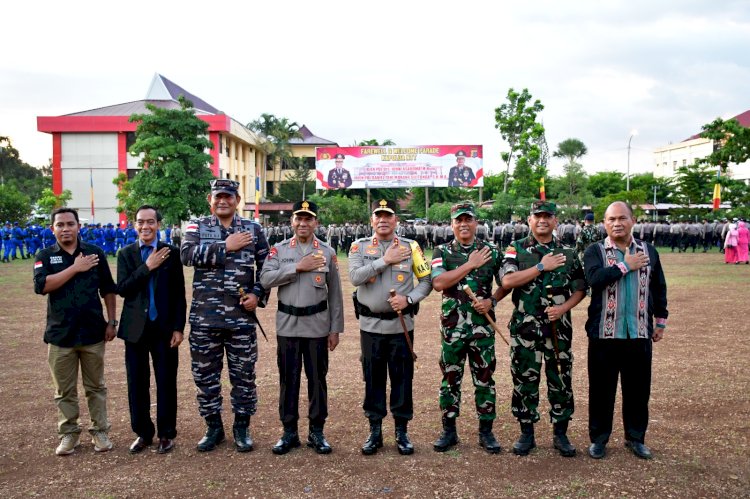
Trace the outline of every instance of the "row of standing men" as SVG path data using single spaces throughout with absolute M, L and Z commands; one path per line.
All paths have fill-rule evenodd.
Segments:
M 72 210 L 59 212 L 53 218 L 58 244 L 39 253 L 35 266 L 35 290 L 50 297 L 46 339 L 57 396 L 61 456 L 74 452 L 80 432 L 75 389 L 63 386 L 56 357 L 73 352 L 84 369 L 84 385 L 90 405 L 98 399 L 89 392 L 107 395 L 102 376 L 91 376 L 81 351 L 115 337 L 114 292 L 126 297 L 117 335 L 125 340 L 132 431 L 138 434 L 129 451 L 142 452 L 158 436 L 160 453 L 173 449 L 176 432 L 176 348 L 183 339 L 185 308 L 181 264 L 194 267 L 193 296 L 189 317 L 192 372 L 198 391 L 199 412 L 206 422 L 206 432 L 197 449 L 208 452 L 225 439 L 222 416 L 221 373 L 225 351 L 228 365 L 235 448 L 242 452 L 254 449 L 248 426 L 258 404 L 254 365 L 258 357 L 255 309 L 265 304 L 271 287 L 279 287 L 276 320 L 280 418 L 284 432 L 272 451 L 280 455 L 300 445 L 298 399 L 302 369 L 308 378 L 308 446 L 323 454 L 332 452 L 323 432 L 327 414 L 328 352 L 335 349 L 343 329 L 343 305 L 336 252 L 314 236 L 318 209 L 307 200 L 295 204 L 292 225 L 295 236 L 269 248 L 261 226 L 236 215 L 240 198 L 235 181 L 214 180 L 207 199 L 214 215 L 190 221 L 180 249 L 153 240 L 160 219 L 155 207 L 142 207 L 138 212 L 139 240 L 118 254 L 118 282 L 114 285 L 101 250 L 71 238 Z M 522 428 L 512 452 L 525 456 L 536 446 L 533 427 L 539 419 L 538 403 L 541 368 L 545 366 L 554 432 L 553 445 L 566 457 L 576 453 L 566 434 L 574 407 L 570 373 L 572 329 L 569 310 L 585 296 L 586 280 L 579 257 L 554 237 L 556 208 L 553 203 L 537 202 L 528 220 L 532 235 L 513 242 L 504 251 L 476 237 L 477 217 L 471 202 L 453 206 L 451 227 L 456 240 L 437 247 L 431 264 L 422 262 L 420 247 L 394 233 L 398 222 L 393 202 L 376 201 L 371 218 L 373 236 L 355 241 L 349 251 L 349 279 L 357 288 L 355 306 L 359 321 L 365 391 L 363 410 L 371 428 L 361 453 L 373 454 L 383 445 L 382 424 L 389 408 L 395 420 L 396 445 L 401 455 L 414 453 L 406 428 L 413 417 L 412 387 L 415 355 L 413 351 L 414 318 L 420 301 L 433 289 L 442 292 L 440 404 L 444 427 L 433 448 L 442 452 L 459 443 L 456 429 L 464 365 L 467 359 L 474 383 L 479 445 L 492 454 L 502 451 L 491 429 L 496 416 L 494 383 L 495 345 L 494 306 L 512 291 L 514 312 L 509 326 L 513 383 L 512 409 Z M 623 393 L 633 410 L 625 416 L 626 444 L 640 457 L 651 457 L 644 443 L 650 373 L 650 342 L 660 340 L 666 323 L 666 289 L 657 255 L 651 246 L 631 238 L 632 211 L 613 204 L 612 235 L 586 252 L 587 272 L 595 292 L 589 312 L 589 377 L 606 379 L 590 411 L 591 457 L 602 457 L 609 436 L 618 374 L 642 384 L 647 374 L 633 371 L 630 345 L 638 343 L 637 368 L 648 372 L 648 384 Z M 602 296 L 607 295 L 616 307 L 629 307 L 627 285 L 651 288 L 647 315 L 624 309 L 614 322 L 602 314 Z M 104 320 L 99 300 L 85 302 L 91 309 L 84 335 L 69 295 L 97 289 L 104 296 L 109 322 Z M 94 450 L 107 450 L 109 424 L 101 405 L 91 410 Z M 157 384 L 157 420 L 155 428 L 148 413 L 148 356 L 152 356 Z M 387 377 L 391 380 L 391 399 L 386 400 Z M 592 343 L 596 354 L 601 362 L 592 366 Z M 607 376 L 590 372 L 605 369 Z

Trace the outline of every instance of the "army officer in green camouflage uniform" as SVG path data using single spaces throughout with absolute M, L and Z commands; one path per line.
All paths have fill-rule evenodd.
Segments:
M 573 248 L 565 247 L 552 235 L 557 223 L 555 203 L 536 200 L 528 219 L 531 235 L 515 241 L 506 249 L 502 272 L 502 286 L 513 291 L 512 299 L 515 306 L 509 325 L 511 340 L 511 370 L 514 386 L 511 411 L 521 424 L 521 436 L 512 448 L 516 455 L 527 455 L 535 446 L 534 425 L 540 418 L 538 409 L 541 366 L 544 361 L 548 390 L 548 398 L 551 406 L 550 418 L 554 426 L 554 446 L 565 457 L 575 456 L 575 449 L 566 436 L 568 422 L 574 411 L 573 393 L 571 384 L 572 356 L 572 325 L 570 312 L 585 296 L 586 284 L 581 262 Z
M 492 432 L 493 422 L 496 416 L 496 395 L 493 376 L 496 364 L 494 330 L 483 314 L 488 313 L 494 318 L 494 308 L 498 299 L 492 295 L 493 278 L 499 285 L 502 259 L 501 253 L 493 244 L 476 239 L 477 220 L 473 203 L 465 202 L 454 205 L 451 210 L 452 226 L 455 239 L 436 248 L 433 256 L 432 267 L 433 288 L 437 291 L 442 291 L 441 336 L 442 341 L 440 365 L 443 377 L 440 389 L 439 401 L 442 412 L 443 431 L 434 445 L 434 451 L 444 452 L 457 443 L 456 420 L 460 411 L 461 387 L 465 362 L 468 356 L 469 366 L 474 384 L 476 409 L 479 419 L 479 445 L 494 455 L 502 450 Z M 477 297 L 477 303 L 473 303 L 462 287 L 467 284 Z

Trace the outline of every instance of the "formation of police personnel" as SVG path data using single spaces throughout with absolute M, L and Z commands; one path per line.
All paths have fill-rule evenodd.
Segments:
M 492 455 L 502 450 L 493 432 L 497 401 L 494 379 L 497 335 L 509 345 L 513 386 L 511 410 L 521 429 L 511 452 L 524 457 L 536 446 L 534 426 L 540 419 L 539 386 L 544 371 L 554 447 L 566 458 L 577 454 L 566 433 L 573 413 L 571 310 L 586 296 L 587 276 L 594 289 L 587 327 L 591 351 L 600 356 L 589 368 L 615 375 L 614 382 L 591 383 L 598 391 L 590 400 L 590 456 L 602 458 L 609 435 L 619 365 L 635 361 L 642 373 L 621 373 L 636 381 L 622 391 L 638 412 L 625 414 L 626 444 L 638 457 L 651 458 L 650 450 L 644 445 L 651 363 L 650 342 L 660 340 L 666 326 L 666 288 L 655 248 L 632 235 L 635 222 L 629 205 L 612 203 L 604 217 L 606 240 L 596 234 L 592 216 L 587 216 L 576 247 L 563 244 L 554 202 L 536 201 L 525 223 L 483 225 L 470 201 L 452 206 L 450 225 L 433 227 L 433 261 L 424 261 L 427 231 L 417 230 L 424 222 L 400 224 L 395 201 L 380 199 L 372 204 L 369 231 L 349 223 L 354 240 L 348 242 L 349 280 L 356 289 L 352 297 L 359 328 L 364 389 L 363 410 L 369 431 L 360 452 L 372 456 L 383 446 L 383 419 L 392 414 L 396 448 L 403 456 L 415 452 L 407 429 L 415 414 L 412 390 L 417 355 L 414 349 L 415 320 L 420 304 L 433 289 L 442 294 L 439 404 L 443 427 L 432 448 L 443 453 L 459 443 L 456 421 L 459 416 L 464 369 L 467 360 L 473 383 L 479 446 Z M 129 451 L 136 455 L 158 438 L 158 453 L 171 452 L 176 435 L 177 349 L 182 341 L 186 310 L 182 265 L 194 267 L 192 302 L 189 309 L 191 369 L 197 392 L 198 410 L 207 427 L 196 449 L 209 453 L 225 440 L 221 373 L 225 360 L 229 374 L 233 445 L 239 453 L 255 449 L 249 422 L 257 409 L 256 365 L 258 345 L 256 308 L 265 306 L 273 287 L 277 288 L 276 334 L 281 436 L 271 451 L 281 456 L 302 445 L 299 433 L 299 394 L 303 369 L 308 383 L 308 446 L 321 455 L 333 451 L 323 431 L 328 417 L 327 378 L 330 352 L 335 350 L 344 331 L 344 301 L 335 245 L 321 239 L 317 204 L 306 200 L 294 203 L 288 236 L 269 246 L 268 236 L 277 233 L 237 214 L 241 199 L 236 181 L 213 179 L 207 199 L 212 214 L 188 222 L 179 249 L 157 238 L 162 219 L 156 207 L 144 205 L 136 212 L 136 235 L 118 255 L 118 281 L 113 283 L 103 250 L 85 241 L 74 209 L 57 210 L 51 219 L 56 243 L 39 253 L 34 269 L 36 293 L 49 294 L 48 323 L 44 341 L 49 343 L 60 418 L 58 455 L 72 454 L 80 443 L 75 377 L 63 369 L 67 356 L 91 350 L 101 361 L 105 343 L 115 337 L 115 292 L 126 298 L 117 335 L 125 341 L 131 427 L 137 436 Z M 102 362 L 80 359 L 92 418 L 91 435 L 97 452 L 111 449 Z M 511 292 L 514 309 L 508 327 L 508 341 L 495 323 L 495 305 Z M 157 386 L 157 423 L 150 419 L 149 356 L 152 360 Z M 644 296 L 645 285 L 656 301 L 654 310 L 627 298 Z M 105 299 L 109 320 L 104 320 L 97 290 Z M 85 311 L 91 316 L 85 325 L 71 319 Z M 68 298 L 72 292 L 87 296 L 81 304 Z M 504 252 L 493 241 L 508 242 Z M 579 254 L 585 254 L 586 274 Z
M 50 226 L 42 226 L 30 223 L 23 225 L 18 222 L 12 222 L 6 221 L 4 225 L 0 226 L 0 255 L 2 255 L 2 262 L 7 263 L 18 258 L 25 259 L 33 257 L 40 249 L 46 248 L 54 244 L 54 237 Z

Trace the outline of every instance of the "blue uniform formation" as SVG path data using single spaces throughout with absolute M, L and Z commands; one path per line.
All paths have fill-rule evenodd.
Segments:
M 30 223 L 23 225 L 18 222 L 12 222 L 6 221 L 4 225 L 0 228 L 0 252 L 2 255 L 2 262 L 7 262 L 18 258 L 25 259 L 35 255 L 38 250 L 50 246 L 54 243 L 54 235 L 49 227 L 44 228 L 41 226 Z

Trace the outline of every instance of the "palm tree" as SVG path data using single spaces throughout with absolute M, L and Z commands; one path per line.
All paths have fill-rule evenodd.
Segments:
M 296 122 L 292 122 L 286 117 L 279 118 L 272 114 L 268 113 L 262 113 L 259 119 L 254 120 L 246 125 L 247 128 L 255 132 L 263 135 L 268 139 L 262 146 L 267 156 L 267 163 L 273 165 L 277 163 L 281 165 L 292 162 L 292 154 L 289 142 L 292 138 L 302 138 L 299 130 L 299 126 Z

